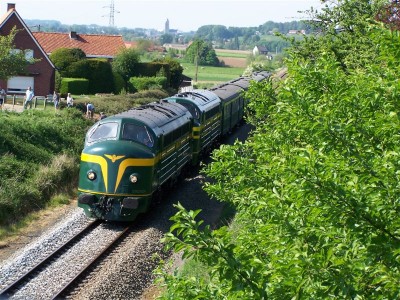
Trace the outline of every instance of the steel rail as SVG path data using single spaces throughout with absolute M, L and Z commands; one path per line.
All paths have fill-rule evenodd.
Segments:
M 53 300 L 56 299 L 60 299 L 64 297 L 60 297 L 73 286 L 75 285 L 75 284 L 81 276 L 83 274 L 91 267 L 97 263 L 99 261 L 100 261 L 104 254 L 109 250 L 128 232 L 131 227 L 131 225 L 129 225 L 116 236 L 113 240 L 109 242 L 99 254 L 94 257 L 80 270 L 79 274 L 76 275 L 67 282 L 51 299 Z
M 87 234 L 87 233 L 91 231 L 103 222 L 99 220 L 94 220 L 79 232 L 68 240 L 68 241 L 59 247 L 39 262 L 13 282 L 0 291 L 0 299 L 8 299 L 15 290 L 21 285 L 25 282 L 29 280 L 28 277 L 29 277 L 36 272 L 42 269 L 51 261 L 58 255 L 59 255 L 66 251 L 70 246 L 74 244 Z

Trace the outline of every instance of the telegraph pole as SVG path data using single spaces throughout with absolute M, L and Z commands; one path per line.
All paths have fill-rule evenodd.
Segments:
M 196 54 L 194 59 L 195 61 L 195 83 L 197 83 L 198 77 L 198 72 L 199 56 L 199 42 L 197 42 L 196 50 Z

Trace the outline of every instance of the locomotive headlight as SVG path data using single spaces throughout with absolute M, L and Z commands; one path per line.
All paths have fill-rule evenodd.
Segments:
M 138 175 L 136 174 L 131 174 L 129 178 L 130 182 L 134 184 L 135 183 L 138 181 Z
M 96 179 L 97 175 L 96 174 L 93 170 L 89 170 L 91 171 L 88 171 L 87 176 L 88 179 L 92 181 Z

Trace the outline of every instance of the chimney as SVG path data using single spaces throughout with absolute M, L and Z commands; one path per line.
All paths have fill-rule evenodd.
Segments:
M 73 39 L 77 40 L 78 38 L 77 33 L 75 31 L 71 31 L 69 35 L 71 39 Z
M 8 3 L 7 6 L 7 11 L 11 10 L 12 9 L 16 10 L 15 9 L 15 3 Z

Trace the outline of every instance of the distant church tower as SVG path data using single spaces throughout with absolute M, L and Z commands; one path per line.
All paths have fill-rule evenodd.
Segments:
M 164 33 L 167 34 L 169 33 L 169 19 L 167 19 L 165 23 L 165 26 Z

